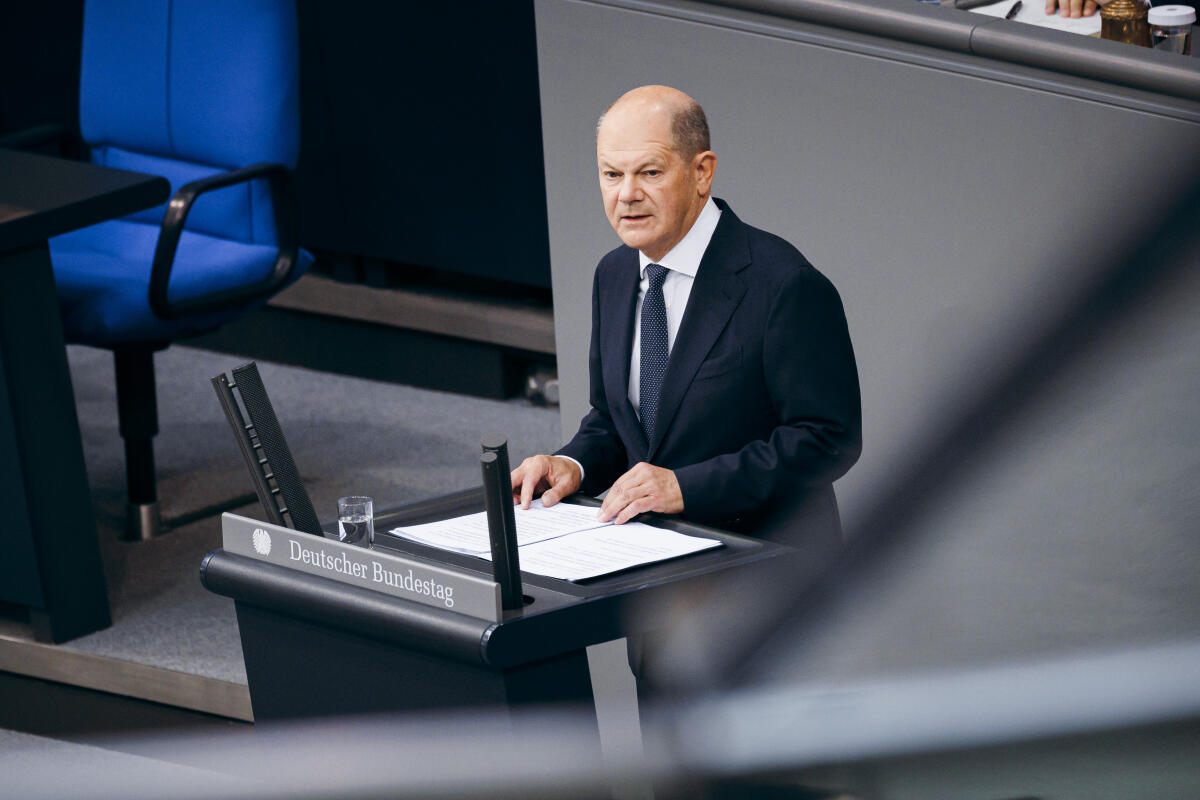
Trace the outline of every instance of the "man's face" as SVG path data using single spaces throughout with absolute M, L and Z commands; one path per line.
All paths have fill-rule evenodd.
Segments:
M 715 164 L 715 155 L 707 151 L 689 159 L 682 158 L 673 148 L 669 113 L 660 107 L 640 105 L 613 107 L 606 116 L 597 136 L 597 154 L 600 184 L 606 215 L 617 234 L 626 245 L 643 252 L 653 260 L 661 259 L 683 238 L 699 214 L 707 197 Z

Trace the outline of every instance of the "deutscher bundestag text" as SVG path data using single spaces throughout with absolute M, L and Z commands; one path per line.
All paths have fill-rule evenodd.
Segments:
M 344 575 L 385 585 L 412 593 L 441 600 L 447 608 L 454 608 L 454 589 L 431 578 L 425 579 L 417 577 L 410 567 L 406 573 L 392 571 L 379 561 L 371 560 L 370 565 L 354 562 L 341 553 L 331 557 L 324 549 L 315 550 L 306 547 L 294 539 L 289 539 L 289 559 L 297 561 Z

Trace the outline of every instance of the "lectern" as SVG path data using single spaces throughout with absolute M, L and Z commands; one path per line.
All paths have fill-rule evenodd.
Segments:
M 350 547 L 333 540 L 228 514 L 224 519 L 226 546 L 207 555 L 200 571 L 205 587 L 235 600 L 255 722 L 326 715 L 486 706 L 517 708 L 529 704 L 593 701 L 586 652 L 587 646 L 655 629 L 666 622 L 662 606 L 677 590 L 697 589 L 704 580 L 731 570 L 751 569 L 770 559 L 796 557 L 791 548 L 669 519 L 654 522 L 680 532 L 720 539 L 720 548 L 579 583 L 523 572 L 524 606 L 511 610 L 446 604 L 435 588 L 459 580 L 470 584 L 473 597 L 495 585 L 488 561 L 429 547 L 387 534 L 388 529 L 482 511 L 486 499 L 478 488 L 376 514 L 376 546 L 371 550 Z M 427 590 L 406 597 L 355 585 L 353 574 L 392 574 L 391 584 L 411 578 L 396 559 L 410 559 L 415 580 Z M 265 560 L 260 555 L 269 538 L 276 554 L 306 567 L 308 571 Z
M 503 496 L 512 496 L 503 437 L 487 436 L 481 447 L 486 486 L 376 513 L 374 545 L 366 548 L 336 540 L 336 522 L 319 523 L 254 363 L 211 379 L 270 523 L 226 513 L 222 518 L 222 548 L 207 555 L 200 576 L 207 589 L 234 599 L 255 722 L 316 716 L 480 706 L 516 708 L 531 704 L 593 702 L 586 647 L 662 627 L 661 607 L 677 591 L 694 590 L 712 576 L 796 555 L 791 548 L 667 518 L 656 518 L 652 523 L 683 533 L 720 540 L 721 547 L 579 583 L 525 572 L 515 581 L 518 558 L 507 556 L 504 564 L 428 546 L 388 533 L 393 529 L 475 513 L 489 505 L 493 559 L 499 535 L 515 546 L 515 524 Z M 594 498 L 568 498 L 598 507 Z

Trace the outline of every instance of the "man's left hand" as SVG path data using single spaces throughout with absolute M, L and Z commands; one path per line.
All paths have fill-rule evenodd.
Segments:
M 614 482 L 603 502 L 598 517 L 603 523 L 612 520 L 621 525 L 640 513 L 651 511 L 668 514 L 680 513 L 685 509 L 680 487 L 673 471 L 642 462 L 637 464 Z

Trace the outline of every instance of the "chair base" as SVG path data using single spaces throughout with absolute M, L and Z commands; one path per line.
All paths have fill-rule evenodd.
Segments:
M 158 536 L 165 532 L 162 522 L 158 502 L 140 504 L 130 503 L 127 506 L 126 524 L 123 539 L 127 541 L 145 541 Z

